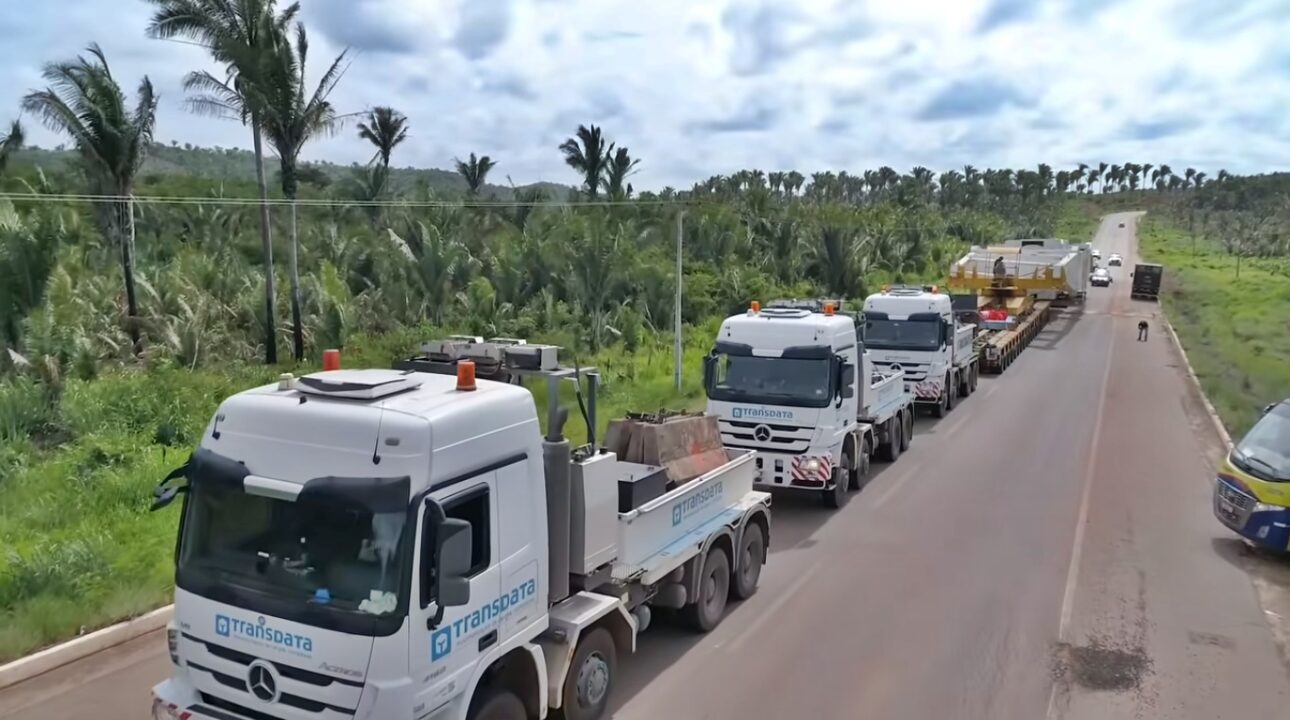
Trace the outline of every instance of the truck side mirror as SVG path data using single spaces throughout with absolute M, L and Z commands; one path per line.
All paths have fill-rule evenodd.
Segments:
M 839 379 L 839 385 L 842 398 L 849 398 L 855 395 L 854 383 L 855 381 L 855 365 L 844 361 L 840 364 Z
M 1263 408 L 1263 414 L 1266 414 L 1272 411 L 1276 407 L 1277 403 L 1271 403 Z
M 436 564 L 437 569 L 436 586 L 434 596 L 440 607 L 454 607 L 468 604 L 470 597 L 470 583 L 468 575 L 472 564 L 472 540 L 471 525 L 468 521 L 454 518 L 447 518 L 438 524 L 437 533 L 438 538 Z
M 708 355 L 703 358 L 703 381 L 705 390 L 710 390 L 712 387 L 712 382 L 714 374 L 716 358 L 714 355 Z

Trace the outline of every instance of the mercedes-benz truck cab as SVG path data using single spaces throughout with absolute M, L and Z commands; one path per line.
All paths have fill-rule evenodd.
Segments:
M 594 441 L 574 450 L 562 433 L 561 383 L 577 382 L 584 423 L 594 430 L 597 376 L 592 369 L 555 366 L 555 347 L 466 340 L 428 342 L 427 355 L 401 362 L 398 370 L 332 370 L 237 393 L 220 404 L 191 457 L 156 488 L 155 510 L 183 497 L 176 560 L 175 614 L 167 630 L 173 674 L 153 689 L 153 718 L 231 720 L 532 720 L 555 710 L 572 719 L 593 720 L 606 714 L 619 657 L 631 654 L 655 607 L 674 609 L 704 632 L 723 618 L 728 596 L 740 600 L 754 593 L 770 535 L 769 494 L 753 491 L 753 453 L 733 450 L 702 465 L 699 476 L 664 482 L 660 467 L 621 461 Z M 547 381 L 547 434 L 541 434 L 534 396 L 517 383 L 520 377 Z M 653 493 L 623 497 L 623 487 L 643 478 L 656 480 Z M 476 362 L 458 354 L 470 353 L 504 381 L 475 380 Z
M 951 296 L 941 292 L 934 286 L 924 288 L 896 286 L 868 296 L 864 305 L 864 344 L 875 366 L 890 370 L 903 370 L 907 387 L 918 404 L 929 408 L 938 416 L 942 416 L 975 390 L 979 374 L 977 353 L 974 347 L 976 326 L 958 322 Z
M 747 312 L 727 318 L 722 324 L 712 350 L 705 362 L 705 386 L 708 398 L 707 413 L 718 418 L 723 443 L 728 447 L 757 452 L 756 488 L 820 493 L 825 504 L 836 509 L 845 503 L 849 491 L 859 490 L 866 480 L 870 455 L 885 447 L 893 461 L 912 436 L 912 405 L 903 387 L 903 376 L 874 374 L 859 342 L 855 318 L 837 312 L 833 302 L 777 302 L 763 309 L 755 301 Z

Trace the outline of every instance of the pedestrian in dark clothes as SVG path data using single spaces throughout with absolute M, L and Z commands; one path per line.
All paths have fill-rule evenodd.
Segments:
M 1148 322 L 1145 320 L 1141 320 L 1138 325 L 1138 334 L 1137 341 L 1146 341 L 1148 336 Z

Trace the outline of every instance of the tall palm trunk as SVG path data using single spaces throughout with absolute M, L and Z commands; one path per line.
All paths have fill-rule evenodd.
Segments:
M 275 280 L 273 266 L 272 226 L 269 206 L 267 201 L 268 192 L 263 157 L 263 146 L 258 113 L 252 113 L 251 117 L 257 186 L 261 201 L 260 206 L 260 218 L 263 262 L 265 281 L 265 364 L 277 364 L 276 329 L 276 309 Z
M 122 203 L 117 203 L 117 226 L 120 237 L 121 258 L 126 297 L 126 328 L 131 340 L 133 353 L 138 356 L 142 351 L 142 343 L 139 328 L 139 317 L 134 276 L 133 248 L 134 240 L 133 200 L 129 199 Z M 127 195 L 131 192 L 127 188 L 120 194 Z
M 290 202 L 290 228 L 289 273 L 291 301 L 293 358 L 300 362 L 304 357 L 304 345 L 300 301 L 300 287 L 298 261 L 298 230 L 296 201 L 298 189 L 298 182 L 294 163 L 282 163 L 284 197 Z

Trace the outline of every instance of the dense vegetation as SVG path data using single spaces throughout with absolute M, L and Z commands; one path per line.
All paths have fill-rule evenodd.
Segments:
M 1237 438 L 1251 426 L 1265 404 L 1290 396 L 1290 201 L 1290 173 L 1251 177 L 1234 177 L 1185 196 L 1167 197 L 1149 213 L 1140 229 L 1141 254 L 1166 266 L 1164 305 L 1206 393 L 1231 433 Z
M 24 135 L 16 124 L 0 145 L 0 250 L 0 589 L 0 660 L 162 603 L 170 590 L 174 513 L 146 514 L 148 489 L 187 452 L 220 398 L 288 370 L 310 367 L 323 348 L 344 347 L 348 365 L 384 365 L 428 337 L 451 332 L 533 337 L 555 342 L 606 372 L 604 420 L 623 410 L 697 404 L 701 395 L 692 371 L 679 391 L 671 386 L 671 337 L 678 222 L 682 244 L 686 368 L 695 369 L 718 319 L 752 299 L 822 294 L 857 299 L 881 282 L 937 280 L 962 247 L 1016 237 L 1088 233 L 1093 206 L 1068 201 L 1151 185 L 1170 198 L 1220 198 L 1234 178 L 1136 164 L 948 171 L 876 169 L 856 174 L 743 171 L 698 182 L 690 189 L 637 193 L 630 180 L 641 161 L 595 125 L 579 126 L 551 155 L 568 165 L 570 187 L 530 186 L 502 192 L 487 182 L 507 161 L 464 149 L 448 184 L 442 171 L 396 170 L 399 145 L 417 130 L 395 108 L 374 107 L 351 132 L 373 146 L 373 161 L 361 169 L 299 163 L 300 150 L 316 135 L 340 130 L 328 97 L 341 76 L 331 72 L 306 85 L 299 71 L 309 44 L 290 7 L 279 10 L 271 0 L 150 0 L 158 12 L 149 35 L 190 38 L 210 48 L 216 69 L 189 74 L 190 108 L 247 123 L 254 152 L 165 146 L 154 142 L 155 101 L 145 78 L 129 99 L 100 51 L 46 67 L 47 86 L 27 96 L 27 113 L 64 135 L 70 150 L 19 151 Z M 296 360 L 278 364 L 278 347 L 291 347 Z M 278 155 L 272 169 L 262 159 L 266 141 Z M 1231 210 L 1214 199 L 1214 218 Z

